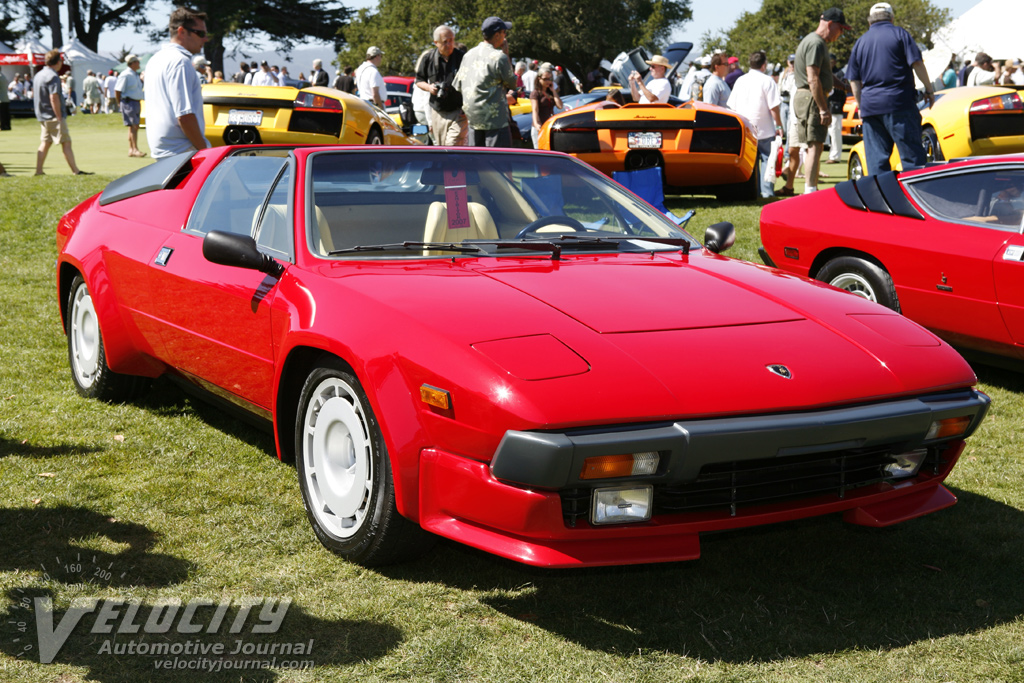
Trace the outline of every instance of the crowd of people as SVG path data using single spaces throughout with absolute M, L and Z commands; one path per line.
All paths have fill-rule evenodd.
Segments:
M 845 69 L 839 69 L 827 46 L 850 28 L 842 9 L 832 7 L 821 14 L 817 29 L 805 37 L 783 65 L 770 63 L 762 50 L 749 55 L 745 71 L 738 58 L 720 52 L 705 56 L 671 84 L 665 75 L 672 65 L 660 54 L 649 59 L 650 79 L 631 73 L 627 85 L 633 103 L 667 102 L 672 94 L 732 109 L 748 119 L 758 142 L 762 196 L 793 195 L 796 176 L 803 169 L 806 193 L 816 191 L 821 165 L 841 162 L 843 113 L 848 94 L 856 97 L 863 123 L 867 173 L 886 171 L 894 145 L 907 164 L 924 163 L 914 75 L 925 85 L 924 98 L 934 102 L 934 91 L 917 47 L 907 31 L 895 25 L 892 5 L 880 1 L 869 10 L 869 30 L 857 40 Z M 434 28 L 431 47 L 418 57 L 412 94 L 412 109 L 417 122 L 426 125 L 433 142 L 442 145 L 512 146 L 514 137 L 536 145 L 542 124 L 563 106 L 561 97 L 573 87 L 565 70 L 552 64 L 510 60 L 508 37 L 513 25 L 493 15 L 480 24 L 481 41 L 471 48 L 457 42 L 454 28 L 444 25 Z M 129 132 L 129 156 L 146 156 L 138 147 L 140 101 L 147 100 L 147 137 L 153 158 L 206 147 L 201 85 L 225 81 L 222 72 L 213 70 L 201 52 L 206 41 L 206 14 L 179 6 L 169 17 L 169 42 L 150 59 L 144 81 L 137 55 L 129 55 L 121 74 L 88 72 L 84 80 L 82 110 L 91 113 L 119 111 Z M 61 54 L 51 50 L 45 67 L 32 79 L 20 75 L 0 89 L 7 100 L 31 100 L 42 129 L 36 169 L 40 175 L 49 146 L 58 142 L 73 173 L 83 173 L 75 163 L 65 119 L 78 109 L 74 77 L 50 61 Z M 384 51 L 371 45 L 359 67 L 344 66 L 332 80 L 319 59 L 313 61 L 308 79 L 302 72 L 293 80 L 287 68 L 263 61 L 242 62 L 230 82 L 259 86 L 330 85 L 382 108 L 389 95 L 381 70 Z M 941 86 L 1004 84 L 1024 85 L 1020 59 L 995 60 L 982 51 L 960 67 L 954 56 L 941 76 Z M 523 96 L 532 104 L 531 131 L 518 131 L 509 110 Z M 774 156 L 780 146 L 788 162 L 780 189 L 775 190 Z M 586 81 L 612 84 L 596 68 Z M 607 97 L 621 103 L 623 92 L 613 87 Z M 829 142 L 829 157 L 823 160 L 825 142 Z

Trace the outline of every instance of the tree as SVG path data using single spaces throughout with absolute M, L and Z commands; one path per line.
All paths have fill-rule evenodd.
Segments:
M 130 24 L 138 25 L 146 23 L 143 11 L 146 0 L 120 0 L 120 2 L 109 2 L 105 0 L 63 0 L 67 3 L 68 23 L 77 38 L 93 51 L 97 50 L 101 32 Z M 42 31 L 47 28 L 50 30 L 52 46 L 59 47 L 64 44 L 59 15 L 60 5 L 59 0 L 25 0 L 18 2 L 7 0 L 6 6 L 20 6 L 30 31 Z
M 311 38 L 333 42 L 337 50 L 344 41 L 344 29 L 352 12 L 334 0 L 200 0 L 191 4 L 195 9 L 208 13 L 207 28 L 210 38 L 204 48 L 204 54 L 214 71 L 222 71 L 226 40 L 243 44 L 257 37 L 269 37 L 281 51 L 290 51 L 298 42 Z M 167 29 L 165 25 L 160 33 L 160 39 L 167 40 Z
M 5 11 L 0 16 L 0 42 L 13 46 L 22 37 L 23 33 L 15 30 L 11 28 L 11 24 L 14 23 L 15 18 Z
M 764 50 L 770 62 L 784 63 L 788 55 L 794 52 L 802 38 L 817 28 L 823 7 L 817 0 L 765 0 L 757 13 L 746 12 L 741 15 L 732 29 L 724 34 L 714 35 L 705 34 L 702 38 L 702 47 L 705 54 L 721 48 L 731 55 L 739 56 L 743 65 L 746 56 L 757 50 Z M 937 7 L 928 0 L 901 0 L 896 9 L 895 23 L 908 30 L 917 42 L 925 49 L 932 47 L 931 34 L 950 21 L 950 10 Z M 843 10 L 852 29 L 843 33 L 839 40 L 830 45 L 830 51 L 836 54 L 839 65 L 844 65 L 857 38 L 868 30 L 867 16 L 875 0 L 851 0 L 837 3 Z
M 657 52 L 668 38 L 673 28 L 691 19 L 690 0 L 591 0 L 585 3 L 574 0 L 548 0 L 545 4 L 524 3 L 519 0 L 453 0 L 441 6 L 422 3 L 417 0 L 380 0 L 377 11 L 361 10 L 346 31 L 347 47 L 338 57 L 338 65 L 354 65 L 364 60 L 366 47 L 376 45 L 384 51 L 383 71 L 410 73 L 419 54 L 431 45 L 431 33 L 435 26 L 445 24 L 457 29 L 456 39 L 471 47 L 481 40 L 480 26 L 486 17 L 496 15 L 513 24 L 509 39 L 511 53 L 564 65 L 580 75 L 594 67 L 599 58 L 613 58 L 618 52 L 643 45 Z

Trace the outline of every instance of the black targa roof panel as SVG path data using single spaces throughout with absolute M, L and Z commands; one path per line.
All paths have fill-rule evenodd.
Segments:
M 99 201 L 100 205 L 104 205 L 157 190 L 164 189 L 168 184 L 191 159 L 195 152 L 191 151 L 159 159 L 148 165 L 116 180 L 107 185 L 102 193 Z

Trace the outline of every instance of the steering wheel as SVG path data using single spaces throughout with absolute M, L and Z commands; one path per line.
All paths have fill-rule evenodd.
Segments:
M 564 225 L 571 228 L 576 232 L 586 232 L 587 230 L 581 222 L 571 217 L 563 215 L 553 215 L 540 218 L 528 224 L 516 234 L 516 238 L 522 238 L 533 233 L 546 226 L 555 224 Z

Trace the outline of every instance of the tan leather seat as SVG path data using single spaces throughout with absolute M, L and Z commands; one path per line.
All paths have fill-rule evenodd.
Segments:
M 326 255 L 335 248 L 330 226 L 323 212 L 320 207 L 315 205 L 315 214 L 317 219 L 319 239 L 318 250 L 321 255 Z
M 489 212 L 485 206 L 476 202 L 468 202 L 468 209 L 470 220 L 470 228 L 462 228 L 450 229 L 448 222 L 448 214 L 446 204 L 442 202 L 434 202 L 429 206 L 424 233 L 423 242 L 453 242 L 458 243 L 467 239 L 498 239 L 498 233 L 494 222 Z

